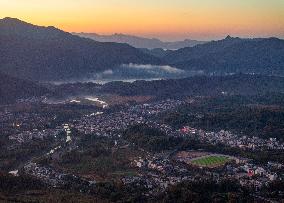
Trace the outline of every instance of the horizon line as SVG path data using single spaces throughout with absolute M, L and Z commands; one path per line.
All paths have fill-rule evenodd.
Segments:
M 101 36 L 108 36 L 121 35 L 135 37 L 149 39 L 154 39 L 159 40 L 163 42 L 173 42 L 191 40 L 207 42 L 213 41 L 217 41 L 222 40 L 228 37 L 234 38 L 247 39 L 264 39 L 275 38 L 279 39 L 284 40 L 284 35 L 283 37 L 272 35 L 266 36 L 262 36 L 251 34 L 240 35 L 224 34 L 223 36 L 215 37 L 207 37 L 207 39 L 200 38 L 200 39 L 188 37 L 175 37 L 175 39 L 172 38 L 170 41 L 170 36 L 167 40 L 167 37 L 160 37 L 153 34 L 144 34 L 121 32 L 115 32 L 107 33 L 92 31 L 93 32 L 79 31 L 69 31 L 54 25 L 41 25 L 26 21 L 19 18 L 6 16 L 8 17 L 1 18 L 0 21 L 3 20 L 8 19 L 17 20 L 24 23 L 30 24 L 34 26 L 44 27 L 48 28 L 49 27 L 54 27 L 59 30 L 72 34 L 95 34 Z M 163 33 L 166 34 L 171 34 L 169 33 Z

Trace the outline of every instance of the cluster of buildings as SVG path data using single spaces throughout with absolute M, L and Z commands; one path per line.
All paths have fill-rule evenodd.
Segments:
M 9 137 L 13 140 L 19 140 L 19 142 L 23 142 L 24 140 L 37 137 L 39 138 L 46 137 L 49 132 L 48 130 L 42 130 L 47 128 L 46 126 L 50 124 L 55 118 L 56 120 L 56 116 L 54 115 L 45 114 L 33 111 L 27 112 L 26 111 L 20 112 L 10 111 L 7 109 L 3 110 L 5 111 L 0 111 L 0 130 L 3 136 L 4 135 L 11 136 Z M 53 129 L 49 130 L 53 131 Z
M 142 104 L 131 106 L 122 110 L 116 112 L 108 113 L 99 112 L 91 114 L 92 115 L 87 115 L 77 120 L 73 120 L 71 125 L 75 128 L 80 132 L 86 134 L 95 134 L 98 136 L 109 136 L 116 135 L 120 136 L 118 132 L 125 129 L 129 126 L 136 124 L 143 124 L 141 123 L 147 124 L 151 126 L 156 127 L 166 132 L 175 133 L 170 127 L 164 124 L 161 124 L 151 121 L 151 117 L 165 111 L 175 108 L 184 102 L 177 100 L 167 100 L 165 101 L 157 102 L 149 104 Z
M 170 158 L 170 154 L 166 153 L 161 154 L 144 157 L 145 158 L 139 157 L 132 161 L 132 165 L 137 168 L 139 172 L 139 176 L 129 177 L 122 179 L 124 184 L 128 184 L 129 182 L 133 183 L 134 182 L 139 182 L 143 179 L 144 186 L 149 189 L 149 194 L 157 193 L 163 191 L 169 187 L 170 185 L 174 185 L 183 181 L 190 180 L 194 179 L 189 170 L 188 171 L 184 165 L 174 163 Z
M 218 167 L 215 169 L 203 168 L 199 169 L 179 159 L 177 159 L 173 156 L 168 154 L 159 154 L 159 156 L 148 156 L 143 158 L 139 157 L 132 162 L 133 166 L 139 169 L 140 175 L 148 184 L 147 188 L 159 188 L 160 191 L 166 189 L 168 186 L 176 184 L 183 181 L 189 181 L 212 180 L 218 182 L 227 179 L 239 182 L 241 186 L 258 191 L 262 187 L 276 180 L 284 180 L 284 174 L 278 174 L 279 171 L 283 171 L 284 165 L 275 163 L 269 163 L 266 165 L 261 166 L 253 163 L 248 159 L 238 158 L 234 157 L 234 162 L 230 162 L 222 167 Z M 136 176 L 127 178 L 128 182 L 132 182 L 137 180 Z
M 36 163 L 32 163 L 32 162 L 25 165 L 22 170 L 23 173 L 31 175 L 38 178 L 48 184 L 54 187 L 56 187 L 63 184 L 63 178 L 66 174 L 58 172 L 58 171 L 53 169 L 49 167 L 38 166 Z
M 40 166 L 35 163 L 29 162 L 31 163 L 26 164 L 21 171 L 21 173 L 27 174 L 36 177 L 53 187 L 65 187 L 78 188 L 81 190 L 90 190 L 90 187 L 94 187 L 94 186 L 96 182 L 94 181 L 90 181 L 83 179 L 82 178 L 71 174 L 67 174 L 63 172 L 61 172 L 50 167 L 44 166 Z
M 209 142 L 207 143 L 214 144 L 222 144 L 235 148 L 254 150 L 267 150 L 265 149 L 274 150 L 284 150 L 284 143 L 282 143 L 275 138 L 265 139 L 264 139 L 257 137 L 240 136 L 232 133 L 229 131 L 222 130 L 218 132 L 207 132 L 203 130 L 200 130 L 186 126 L 179 131 L 184 135 L 194 136 L 196 138 L 202 141 Z
M 18 98 L 17 103 L 22 103 L 26 104 L 37 103 L 47 100 L 46 96 L 44 96 L 38 97 L 35 96 L 26 98 L 19 99 Z
M 3 134 L 8 134 L 6 135 L 22 132 L 23 130 L 27 130 L 40 128 L 44 128 L 46 123 L 50 122 L 52 118 L 49 116 L 42 115 L 38 113 L 34 112 L 13 112 L 6 110 L 2 112 L 0 112 L 0 120 L 1 126 L 0 124 L 0 129 Z
M 56 137 L 59 133 L 63 132 L 63 128 L 62 127 L 58 127 L 54 129 L 52 129 L 40 130 L 36 129 L 29 131 L 25 131 L 17 134 L 13 134 L 9 136 L 9 140 L 12 140 L 17 142 L 21 144 L 21 143 L 25 143 L 29 142 L 33 140 L 44 140 L 50 138 Z
M 136 124 L 146 124 L 150 127 L 157 128 L 170 136 L 175 136 L 179 137 L 190 136 L 207 143 L 214 144 L 222 144 L 243 149 L 256 150 L 262 150 L 266 149 L 277 150 L 284 150 L 284 144 L 273 138 L 269 139 L 263 139 L 256 137 L 238 136 L 228 131 L 222 130 L 218 132 L 208 132 L 186 126 L 179 130 L 175 130 L 170 126 L 157 122 L 153 118 L 159 114 L 176 108 L 185 102 L 178 100 L 167 100 L 146 104 L 141 104 L 125 107 L 117 111 L 111 111 L 107 109 L 103 112 L 99 112 L 84 116 L 57 127 L 51 129 L 39 130 L 30 126 L 25 126 L 34 130 L 22 130 L 23 125 L 32 125 L 33 121 L 38 122 L 38 119 L 44 123 L 48 122 L 45 117 L 35 114 L 22 114 L 16 115 L 7 111 L 0 113 L 0 123 L 6 125 L 13 125 L 14 131 L 10 134 L 9 139 L 21 143 L 29 142 L 34 139 L 39 139 L 43 140 L 51 137 L 55 137 L 64 131 L 66 135 L 66 143 L 72 142 L 71 131 L 73 128 L 84 134 L 94 134 L 98 136 L 107 136 L 121 137 L 121 132 L 129 126 Z M 188 165 L 179 161 L 172 159 L 172 154 L 163 153 L 158 155 L 148 155 L 144 158 L 140 157 L 132 161 L 132 165 L 138 170 L 139 175 L 135 176 L 125 177 L 121 179 L 124 184 L 140 184 L 149 189 L 148 195 L 165 190 L 168 186 L 176 184 L 183 181 L 199 181 L 202 179 L 209 179 L 213 177 L 217 181 L 223 178 L 236 179 L 242 186 L 258 189 L 272 181 L 283 178 L 277 171 L 284 170 L 284 165 L 277 163 L 269 163 L 264 166 L 252 164 L 249 160 L 240 158 L 236 159 L 236 163 L 228 163 L 224 169 L 214 171 L 206 170 L 190 170 Z M 46 166 L 40 166 L 35 163 L 30 162 L 23 167 L 22 172 L 39 178 L 54 187 L 59 187 L 70 184 L 77 185 L 80 189 L 93 187 L 94 181 L 87 181 L 74 175 L 70 175 Z M 57 150 L 61 149 L 61 145 L 51 150 L 48 154 L 52 154 Z M 13 119 L 14 123 L 10 124 Z M 104 102 L 100 104 L 106 105 Z
M 199 139 L 200 141 L 207 142 L 211 144 L 223 144 L 232 147 L 236 147 L 244 149 L 256 150 L 269 149 L 280 150 L 284 149 L 284 145 L 273 138 L 267 140 L 256 137 L 238 136 L 228 131 L 222 130 L 219 132 L 208 132 L 186 126 L 180 130 L 174 130 L 168 125 L 157 122 L 152 118 L 160 113 L 173 109 L 184 103 L 182 101 L 174 100 L 167 100 L 165 101 L 148 104 L 141 104 L 128 107 L 116 112 L 106 113 L 100 112 L 85 116 L 80 119 L 73 121 L 71 125 L 79 131 L 85 134 L 95 134 L 98 136 L 116 136 L 121 137 L 120 132 L 131 125 L 138 124 L 146 124 L 150 127 L 157 128 L 171 136 L 192 136 Z M 193 174 L 185 167 L 179 164 L 173 163 L 167 155 L 160 157 L 149 157 L 146 159 L 141 158 L 134 160 L 132 164 L 140 170 L 140 174 L 146 182 L 142 182 L 147 185 L 147 188 L 165 188 L 172 184 L 185 180 L 190 180 L 192 181 L 200 179 L 200 172 Z M 262 186 L 280 177 L 269 168 L 248 164 L 249 160 L 241 158 L 236 158 L 236 165 L 229 167 L 228 173 L 220 172 L 217 177 L 232 178 L 237 180 L 243 185 L 249 187 L 255 187 Z M 140 182 L 141 184 L 141 178 L 134 177 L 126 177 L 124 183 Z M 210 178 L 212 174 L 203 177 Z M 259 184 L 255 184 L 256 177 Z M 245 168 L 249 165 L 249 169 Z
M 228 165 L 226 168 L 225 175 L 231 177 L 232 177 L 239 181 L 240 185 L 250 188 L 252 188 L 256 190 L 256 191 L 273 181 L 277 180 L 281 180 L 284 178 L 284 174 L 278 174 L 278 172 L 284 169 L 284 165 L 278 165 L 276 168 L 273 163 L 269 163 L 266 165 L 261 165 L 263 166 L 257 165 L 249 162 L 244 164 L 233 166 L 235 165 Z

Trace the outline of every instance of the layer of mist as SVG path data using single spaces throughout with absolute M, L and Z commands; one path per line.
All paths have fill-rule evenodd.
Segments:
M 204 71 L 187 71 L 170 66 L 166 65 L 162 65 L 140 64 L 135 64 L 131 63 L 129 64 L 124 64 L 116 68 L 106 70 L 102 72 L 96 73 L 90 78 L 79 79 L 66 81 L 54 82 L 56 84 L 68 83 L 87 82 L 91 82 L 100 84 L 104 84 L 110 82 L 116 81 L 133 82 L 139 80 L 145 80 L 149 81 L 152 80 L 171 79 L 175 79 L 189 77 L 197 75 L 202 75 Z

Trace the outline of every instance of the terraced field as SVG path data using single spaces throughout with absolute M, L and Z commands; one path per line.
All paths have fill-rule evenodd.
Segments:
M 225 156 L 213 155 L 211 156 L 206 156 L 198 158 L 195 159 L 191 161 L 191 164 L 201 167 L 207 167 L 211 168 L 221 166 L 225 164 L 230 161 L 231 161 L 231 158 Z

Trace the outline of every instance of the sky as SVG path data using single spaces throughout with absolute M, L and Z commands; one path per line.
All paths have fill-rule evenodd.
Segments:
M 187 38 L 202 40 L 215 39 L 221 39 L 228 35 L 243 37 L 275 37 L 284 38 L 284 0 L 138 0 L 36 0 L 0 0 L 0 18 L 9 17 L 18 18 L 36 25 L 53 26 L 69 32 L 94 32 L 100 34 L 124 33 L 147 37 L 156 37 L 165 40 L 172 41 Z

